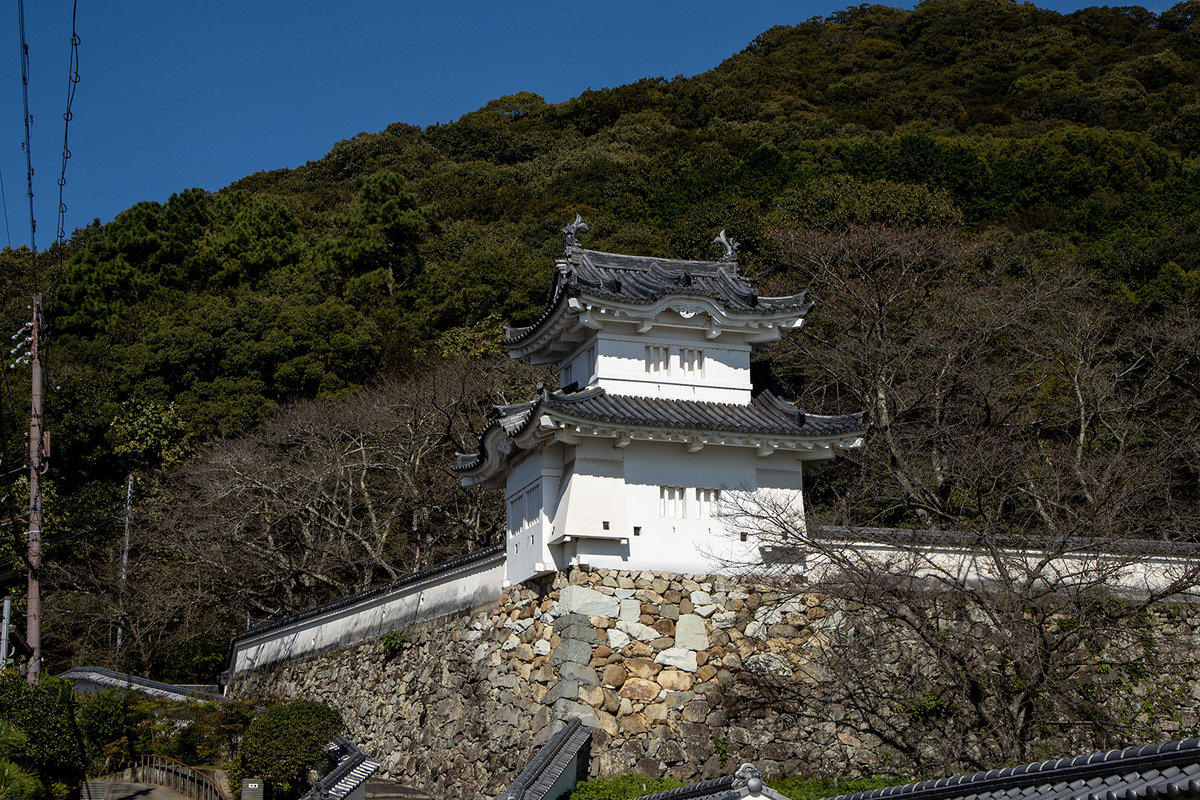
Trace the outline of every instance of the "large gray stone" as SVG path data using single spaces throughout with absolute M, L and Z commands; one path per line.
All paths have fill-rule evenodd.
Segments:
M 619 601 L 619 618 L 624 621 L 637 622 L 641 613 L 641 602 L 631 597 Z
M 577 680 L 567 679 L 563 679 L 550 688 L 542 698 L 542 702 L 547 705 L 553 705 L 563 699 L 575 700 L 578 696 L 579 687 L 584 684 Z
M 578 717 L 583 726 L 597 729 L 601 728 L 600 721 L 594 709 L 585 704 L 565 699 L 561 699 L 554 704 L 555 717 L 560 720 L 567 719 L 571 717 Z
M 761 674 L 770 674 L 788 677 L 793 676 L 793 671 L 785 659 L 775 653 L 761 653 L 750 657 L 745 660 L 745 668 L 750 671 Z
M 608 634 L 608 644 L 611 650 L 615 652 L 621 651 L 629 644 L 631 640 L 628 634 L 623 631 L 616 629 L 609 629 Z
M 591 660 L 592 650 L 591 646 L 585 642 L 574 640 L 563 640 L 553 651 L 550 657 L 550 665 L 556 665 L 568 662 L 572 662 L 586 665 Z
M 586 665 L 572 662 L 567 662 L 561 666 L 559 674 L 563 680 L 575 680 L 584 685 L 593 686 L 600 685 L 600 680 L 596 671 Z
M 675 647 L 695 651 L 706 650 L 709 646 L 709 640 L 704 619 L 694 614 L 680 615 L 675 627 Z
M 655 658 L 655 662 L 693 673 L 698 670 L 696 652 L 682 648 L 677 647 L 664 650 L 658 653 Z
M 576 613 L 589 616 L 616 617 L 619 612 L 619 602 L 615 597 L 603 594 L 592 589 L 580 586 L 570 585 L 561 590 L 559 601 L 559 605 L 562 611 L 570 613 Z
M 617 629 L 626 633 L 630 636 L 641 641 L 652 641 L 660 636 L 659 632 L 649 626 L 636 622 L 621 620 L 617 622 Z
M 591 624 L 587 616 L 573 613 L 562 616 L 554 620 L 552 628 L 559 634 L 562 639 L 572 639 L 594 644 L 599 641 L 595 628 Z

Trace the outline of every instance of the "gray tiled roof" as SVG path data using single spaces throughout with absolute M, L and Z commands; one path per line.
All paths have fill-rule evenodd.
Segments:
M 637 798 L 634 800 L 741 800 L 748 797 L 770 800 L 787 800 L 783 796 L 763 784 L 761 772 L 751 764 L 744 764 L 733 774 Z
M 831 436 L 863 432 L 866 427 L 866 412 L 836 416 L 823 416 L 804 414 L 790 401 L 773 392 L 765 391 L 755 396 L 750 404 L 719 403 L 708 401 L 679 400 L 607 394 L 603 388 L 594 387 L 583 391 L 567 394 L 560 392 L 551 393 L 544 402 L 546 407 L 583 419 L 636 425 L 655 425 L 667 428 L 680 428 L 725 433 L 771 434 L 793 436 Z
M 544 745 L 511 785 L 499 796 L 501 800 L 543 800 L 559 778 L 591 740 L 591 732 L 582 726 L 579 718 L 569 718 L 563 727 Z
M 556 391 L 542 394 L 538 400 L 495 408 L 496 418 L 488 427 L 499 426 L 510 436 L 518 436 L 534 417 L 539 406 L 582 420 L 620 425 L 651 426 L 725 434 L 775 435 L 797 437 L 822 437 L 863 434 L 868 426 L 868 412 L 828 417 L 801 412 L 793 403 L 771 389 L 758 392 L 749 404 L 721 403 L 608 394 L 602 387 L 592 387 L 578 392 Z M 480 453 L 459 456 L 459 463 L 452 468 L 458 471 L 472 470 L 482 463 L 486 455 L 482 446 L 486 429 L 479 437 L 481 444 Z
M 328 755 L 336 762 L 336 766 L 318 781 L 301 800 L 342 800 L 370 777 L 380 766 L 379 762 L 375 761 L 350 741 L 342 736 L 334 736 L 332 742 L 325 748 Z
M 189 700 L 215 700 L 223 702 L 227 699 L 220 695 L 190 687 L 174 685 L 97 667 L 83 666 L 71 668 L 57 676 L 74 682 L 86 682 L 113 689 L 128 691 L 139 691 L 149 695 L 178 701 Z
M 566 297 L 586 296 L 595 299 L 639 305 L 650 305 L 667 296 L 707 298 L 729 311 L 747 314 L 768 315 L 786 312 L 798 317 L 804 317 L 813 306 L 807 297 L 807 292 L 785 297 L 760 297 L 733 261 L 687 261 L 606 253 L 568 245 L 562 258 L 556 262 L 551 289 L 542 315 L 531 326 L 507 329 L 504 344 L 515 344 L 528 336 L 546 320 Z
M 1187 800 L 1200 797 L 1200 739 L 1191 739 L 1036 763 L 840 796 L 834 800 L 1136 800 L 1155 797 Z

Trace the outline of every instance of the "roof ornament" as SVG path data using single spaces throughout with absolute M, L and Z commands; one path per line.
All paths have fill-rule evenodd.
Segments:
M 752 764 L 748 763 L 743 763 L 733 775 L 734 780 L 733 784 L 735 788 L 739 788 L 744 787 L 749 788 L 752 794 L 757 794 L 761 792 L 763 783 L 762 782 L 763 773 Z
M 576 213 L 574 221 L 562 229 L 562 233 L 566 234 L 566 246 L 571 247 L 578 246 L 577 235 L 580 232 L 589 230 L 582 218 L 580 214 Z
M 726 230 L 722 230 L 712 243 L 720 244 L 724 250 L 723 255 L 719 258 L 719 262 L 731 262 L 736 263 L 738 258 L 738 252 L 740 244 L 737 240 L 727 236 Z

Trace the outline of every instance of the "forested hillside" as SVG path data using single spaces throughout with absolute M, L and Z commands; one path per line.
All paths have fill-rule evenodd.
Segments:
M 724 227 L 742 244 L 742 265 L 770 292 L 811 285 L 819 304 L 805 333 L 777 347 L 776 368 L 807 408 L 829 413 L 870 407 L 876 424 L 866 453 L 827 471 L 810 500 L 827 514 L 877 524 L 1194 538 L 1200 493 L 1200 159 L 1200 1 L 1188 0 L 1157 16 L 1138 7 L 1093 8 L 1065 15 L 1006 0 L 928 0 L 910 12 L 867 5 L 768 31 L 711 71 L 689 78 L 652 78 L 550 104 L 530 92 L 501 97 L 449 124 L 357 134 L 301 168 L 253 174 L 214 194 L 184 187 L 165 204 L 143 202 L 38 257 L 51 328 L 47 417 L 54 444 L 48 494 L 50 667 L 92 662 L 168 679 L 208 679 L 221 669 L 228 635 L 273 612 L 299 609 L 494 540 L 504 520 L 496 498 L 460 489 L 447 468 L 455 448 L 469 448 L 489 403 L 527 398 L 537 371 L 504 361 L 496 344 L 503 323 L 524 324 L 539 310 L 566 221 L 583 214 L 589 248 L 668 257 L 712 258 L 712 237 Z M 3 457 L 8 519 L 23 515 L 22 438 L 28 407 L 20 368 L 4 382 Z M 34 277 L 29 252 L 0 253 L 4 316 L 12 331 L 23 322 Z M 129 580 L 120 582 L 127 476 L 135 476 Z M 14 567 L 23 546 L 20 523 L 4 528 Z M 115 651 L 119 609 L 124 611 L 124 649 Z

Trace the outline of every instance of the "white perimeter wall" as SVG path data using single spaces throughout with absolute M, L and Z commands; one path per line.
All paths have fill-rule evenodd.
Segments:
M 232 643 L 230 678 L 279 663 L 309 657 L 323 651 L 344 647 L 377 637 L 387 632 L 496 601 L 502 591 L 505 555 L 501 552 L 362 599 L 340 608 L 319 607 L 296 621 L 250 636 L 240 637 Z

